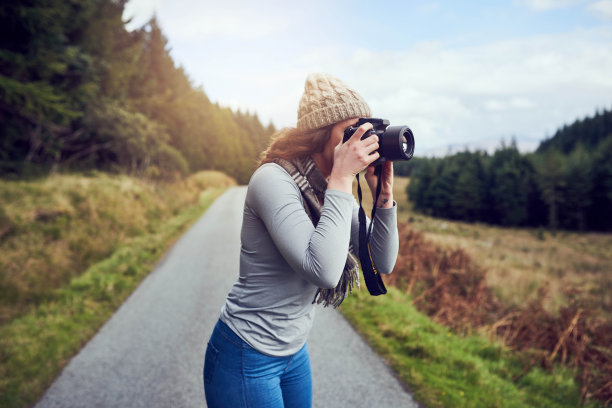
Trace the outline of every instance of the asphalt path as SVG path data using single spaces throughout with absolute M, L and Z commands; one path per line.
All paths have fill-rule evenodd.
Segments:
M 237 277 L 240 244 L 239 235 L 246 187 L 234 187 L 217 199 L 204 215 L 182 236 L 156 267 L 97 334 L 70 362 L 37 404 L 37 408 L 68 407 L 205 407 L 202 379 L 202 372 L 205 347 L 227 293 Z M 313 375 L 313 407 L 418 407 L 412 397 L 402 386 L 391 371 L 335 309 L 318 307 L 314 326 L 308 341 Z

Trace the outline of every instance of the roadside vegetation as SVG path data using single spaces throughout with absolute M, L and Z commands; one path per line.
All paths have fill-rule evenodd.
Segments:
M 464 250 L 467 254 L 486 270 L 486 284 L 504 301 L 517 305 L 540 300 L 547 311 L 558 312 L 560 306 L 565 305 L 579 294 L 583 300 L 589 299 L 591 304 L 606 316 L 612 317 L 612 233 L 554 231 L 543 228 L 522 228 L 493 226 L 483 223 L 469 223 L 436 218 L 413 212 L 411 203 L 407 201 L 405 192 L 409 182 L 408 178 L 398 177 L 396 181 L 396 194 L 399 202 L 399 222 L 408 222 L 413 230 L 423 232 L 427 240 L 441 247 Z
M 66 363 L 98 329 L 147 274 L 173 241 L 233 181 L 246 182 L 275 128 L 273 124 L 263 125 L 256 114 L 224 108 L 209 98 L 172 59 L 167 40 L 155 17 L 136 30 L 127 30 L 122 16 L 125 1 L 102 0 L 69 2 L 54 0 L 43 3 L 4 2 L 0 12 L 0 85 L 0 321 L 0 407 L 26 407 L 36 400 Z M 444 158 L 418 158 L 396 165 L 397 174 L 412 177 L 412 204 L 407 200 L 408 178 L 397 177 L 395 198 L 399 203 L 402 247 L 396 271 L 387 280 L 389 295 L 373 298 L 364 289 L 345 302 L 342 311 L 413 389 L 418 399 L 430 407 L 564 407 L 610 405 L 612 401 L 612 244 L 610 208 L 612 201 L 612 111 L 605 110 L 560 129 L 527 158 L 512 143 L 493 154 L 463 152 Z M 602 234 L 565 232 L 559 229 L 608 231 Z M 372 208 L 366 193 L 365 209 Z
M 612 236 L 608 234 L 580 234 L 532 229 L 505 228 L 443 220 L 412 213 L 406 194 L 409 179 L 397 177 L 395 197 L 400 209 L 400 255 L 394 273 L 385 279 L 390 294 L 376 298 L 370 297 L 365 288 L 343 305 L 342 311 L 355 326 L 390 363 L 426 406 L 455 407 L 568 406 L 609 404 L 612 396 L 612 354 L 609 347 L 612 337 L 608 292 L 598 288 L 609 284 L 612 261 L 609 251 Z M 369 199 L 364 204 L 367 211 L 372 205 Z M 425 315 L 432 319 L 423 324 Z
M 436 323 L 413 305 L 413 297 L 401 289 L 388 285 L 388 292 L 385 296 L 371 297 L 365 288 L 352 294 L 342 305 L 342 312 L 372 346 L 391 366 L 420 403 L 427 407 L 547 407 L 551 408 L 562 407 L 574 408 L 580 405 L 580 389 L 573 378 L 573 372 L 569 369 L 557 366 L 551 372 L 535 367 L 524 373 L 522 358 L 499 342 L 482 335 L 459 335 L 449 328 Z M 593 407 L 597 404 L 586 404 Z
M 56 175 L 37 181 L 0 181 L 0 207 L 3 211 L 0 220 L 0 292 L 2 318 L 0 325 L 0 407 L 25 407 L 36 401 L 69 360 L 97 331 L 150 271 L 170 246 L 228 186 L 234 185 L 235 181 L 220 172 L 199 172 L 187 178 L 165 183 L 155 183 L 129 177 L 95 173 L 88 175 Z

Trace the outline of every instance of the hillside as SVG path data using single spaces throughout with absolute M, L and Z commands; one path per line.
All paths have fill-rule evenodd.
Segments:
M 431 216 L 472 222 L 476 221 L 505 226 L 529 226 L 571 230 L 612 231 L 612 221 L 608 214 L 612 204 L 612 162 L 608 159 L 612 154 L 612 112 L 605 111 L 596 115 L 560 129 L 555 136 L 542 144 L 536 153 L 521 155 L 515 143 L 501 145 L 494 153 L 466 151 L 442 158 L 417 158 L 408 166 L 404 166 L 400 174 L 412 176 L 409 194 L 416 210 Z
M 541 154 L 555 149 L 565 154 L 569 154 L 576 149 L 578 145 L 582 145 L 586 150 L 593 150 L 606 139 L 612 138 L 612 110 L 608 110 L 604 109 L 603 112 L 596 112 L 594 116 L 577 120 L 569 125 L 565 125 L 556 131 L 552 137 L 542 141 L 535 153 Z
M 207 169 L 220 170 L 242 182 L 247 181 L 262 150 L 275 127 L 271 124 L 264 127 L 255 114 L 233 111 L 210 101 L 202 89 L 192 83 L 186 72 L 171 59 L 168 42 L 154 17 L 138 30 L 128 31 L 122 19 L 125 1 L 101 0 L 70 2 L 51 0 L 44 2 L 3 2 L 0 7 L 0 176 L 36 175 L 59 169 L 83 170 L 92 168 L 160 179 L 167 179 Z

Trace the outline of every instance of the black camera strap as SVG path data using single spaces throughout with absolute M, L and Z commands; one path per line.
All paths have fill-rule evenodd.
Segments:
M 357 176 L 359 207 L 358 217 L 359 223 L 359 257 L 366 285 L 370 294 L 374 296 L 382 295 L 388 293 L 379 273 L 374 264 L 371 254 L 370 243 L 372 228 L 376 211 L 376 206 L 381 190 L 382 183 L 381 170 L 381 166 L 377 166 L 375 171 L 378 176 L 377 186 L 372 208 L 369 228 L 366 228 L 366 215 L 362 205 L 362 192 L 360 182 L 359 173 Z

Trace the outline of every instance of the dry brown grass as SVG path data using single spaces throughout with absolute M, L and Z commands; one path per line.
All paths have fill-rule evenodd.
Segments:
M 52 290 L 59 287 L 81 273 L 90 265 L 110 255 L 117 247 L 127 240 L 152 230 L 161 223 L 188 206 L 197 203 L 202 192 L 209 187 L 222 187 L 235 184 L 234 180 L 219 172 L 201 172 L 182 180 L 165 183 L 156 183 L 121 175 L 96 174 L 91 177 L 76 175 L 54 175 L 39 181 L 0 181 L 0 291 L 0 325 L 23 312 L 29 307 L 43 301 Z
M 439 219 L 411 213 L 405 190 L 409 182 L 407 178 L 397 178 L 395 196 L 400 212 L 400 220 L 408 221 L 415 230 L 424 232 L 427 239 L 445 248 L 463 250 L 481 266 L 487 270 L 487 283 L 503 300 L 520 305 L 536 300 L 542 293 L 546 293 L 542 303 L 546 309 L 554 312 L 567 303 L 577 290 L 584 296 L 590 298 L 607 314 L 612 314 L 612 234 L 561 232 L 554 234 L 541 229 L 525 228 L 504 228 L 477 223 L 472 224 Z
M 582 400 L 586 401 L 595 398 L 612 403 L 612 357 L 608 347 L 612 341 L 612 320 L 604 318 L 594 304 L 587 299 L 577 296 L 553 314 L 543 307 L 543 296 L 525 304 L 509 304 L 498 298 L 486 283 L 486 271 L 463 250 L 444 248 L 426 239 L 423 232 L 413 230 L 410 223 L 402 223 L 399 228 L 400 240 L 400 250 L 393 274 L 383 277 L 386 283 L 397 287 L 412 296 L 412 303 L 439 323 L 464 333 L 481 332 L 500 340 L 509 348 L 521 351 L 524 368 L 515 380 L 523 376 L 535 365 L 552 368 L 557 362 L 572 367 L 582 386 Z M 540 296 L 546 291 L 541 288 Z
M 385 282 L 402 289 L 413 296 L 412 302 L 438 322 L 463 332 L 483 331 L 501 340 L 509 347 L 526 352 L 524 375 L 534 364 L 549 367 L 558 362 L 574 367 L 582 385 L 583 402 L 595 397 L 607 404 L 612 402 L 612 357 L 608 348 L 612 337 L 611 309 L 612 281 L 612 234 L 584 234 L 561 232 L 555 234 L 535 229 L 506 228 L 441 220 L 412 213 L 405 192 L 409 179 L 396 178 L 394 196 L 398 204 L 400 223 L 400 252 L 393 274 L 386 277 Z M 368 196 L 365 207 L 371 209 L 371 200 Z

